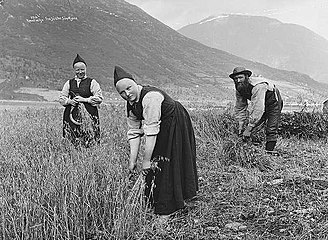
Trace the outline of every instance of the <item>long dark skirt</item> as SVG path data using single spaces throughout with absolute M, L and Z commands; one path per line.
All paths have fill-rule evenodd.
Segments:
M 186 199 L 189 199 L 195 196 L 198 189 L 198 181 L 196 163 L 196 150 L 194 133 L 191 121 L 188 113 L 184 107 L 176 101 L 174 113 L 170 116 L 162 120 L 159 134 L 158 134 L 152 158 L 153 163 L 157 164 L 157 169 L 148 172 L 146 176 L 146 186 L 145 195 L 154 208 L 155 214 L 165 215 L 170 214 L 179 209 L 184 208 Z

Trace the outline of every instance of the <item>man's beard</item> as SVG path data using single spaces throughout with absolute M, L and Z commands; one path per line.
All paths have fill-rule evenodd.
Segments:
M 236 90 L 243 96 L 245 97 L 249 97 L 251 96 L 251 92 L 253 87 L 248 81 L 247 81 L 240 83 L 236 83 L 235 86 Z

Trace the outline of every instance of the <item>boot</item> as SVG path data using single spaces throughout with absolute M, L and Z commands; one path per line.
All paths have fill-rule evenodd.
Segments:
M 277 155 L 278 154 L 276 150 L 275 152 L 274 150 L 276 143 L 276 141 L 269 141 L 267 142 L 266 143 L 266 148 L 265 146 L 266 153 L 273 155 Z

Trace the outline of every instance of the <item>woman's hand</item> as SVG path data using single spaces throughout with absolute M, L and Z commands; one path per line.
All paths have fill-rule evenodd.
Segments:
M 131 162 L 130 160 L 129 167 L 128 168 L 130 172 L 134 172 L 136 170 L 136 166 L 137 166 L 136 162 Z
M 130 172 L 132 172 L 136 169 L 138 152 L 139 151 L 140 137 L 132 139 L 129 140 L 130 146 L 130 152 L 129 163 L 129 167 L 128 167 Z
M 72 99 L 75 100 L 77 102 L 88 102 L 88 99 L 80 96 L 77 96 Z
M 142 163 L 142 169 L 144 170 L 145 169 L 149 169 L 151 166 L 151 161 L 149 160 L 144 160 Z
M 150 168 L 151 166 L 151 159 L 153 151 L 156 141 L 157 135 L 152 135 L 150 136 L 146 136 L 145 148 L 144 155 L 142 163 L 142 168 L 145 169 Z
M 79 103 L 73 99 L 68 99 L 67 103 L 70 105 L 75 106 Z

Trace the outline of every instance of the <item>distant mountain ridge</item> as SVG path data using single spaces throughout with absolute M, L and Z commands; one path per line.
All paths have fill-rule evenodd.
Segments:
M 197 23 L 188 25 L 178 30 L 182 34 L 190 38 L 198 41 L 208 46 L 229 52 L 233 54 L 244 58 L 263 63 L 275 68 L 301 72 L 309 75 L 316 80 L 328 83 L 328 40 L 304 27 L 294 24 L 287 24 L 271 18 L 259 16 L 240 15 L 234 14 L 223 14 L 216 16 L 211 16 L 202 20 Z
M 115 65 L 120 65 L 144 83 L 167 87 L 182 86 L 193 90 L 196 95 L 201 92 L 210 93 L 213 98 L 223 98 L 231 94 L 224 87 L 227 83 L 231 84 L 231 80 L 227 77 L 235 66 L 244 66 L 251 69 L 255 73 L 279 81 L 289 82 L 301 87 L 308 87 L 317 91 L 327 88 L 304 74 L 271 68 L 263 64 L 243 59 L 226 52 L 205 46 L 180 34 L 147 14 L 139 8 L 122 0 L 58 0 L 54 1 L 42 0 L 12 0 L 4 2 L 0 9 L 0 71 L 2 78 L 0 82 L 0 97 L 9 98 L 8 89 L 16 89 L 20 87 L 46 87 L 52 89 L 60 89 L 65 81 L 73 76 L 72 62 L 77 52 L 86 60 L 88 65 L 87 74 L 97 79 L 105 90 L 113 90 L 113 69 Z

